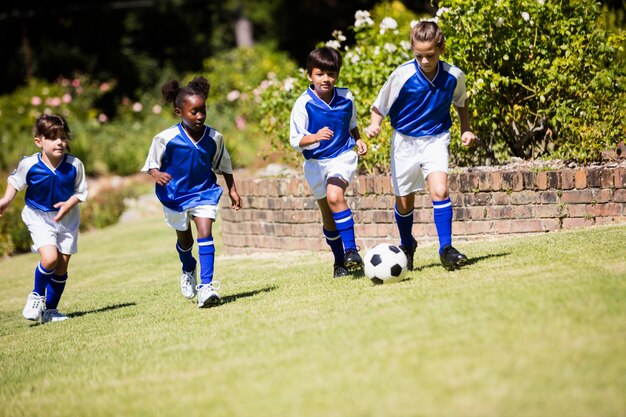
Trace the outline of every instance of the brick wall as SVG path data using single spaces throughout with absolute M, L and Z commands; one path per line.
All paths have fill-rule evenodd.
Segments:
M 552 231 L 605 224 L 626 223 L 626 163 L 613 166 L 591 167 L 535 172 L 531 170 L 472 171 L 450 174 L 449 179 L 450 196 L 454 207 L 453 228 L 454 242 Z M 231 254 L 250 253 L 262 251 L 301 250 L 327 251 L 328 247 L 323 238 L 320 212 L 304 178 L 299 176 L 291 178 L 268 178 L 237 180 L 237 187 L 243 199 L 244 209 L 237 212 L 229 208 L 229 199 L 223 196 L 220 216 L 225 253 Z M 360 176 L 347 190 L 348 203 L 354 214 L 357 243 L 363 250 L 381 242 L 395 242 L 399 240 L 393 213 L 394 197 L 388 176 Z M 420 244 L 433 244 L 438 241 L 433 221 L 432 206 L 429 194 L 425 191 L 416 195 L 413 234 Z

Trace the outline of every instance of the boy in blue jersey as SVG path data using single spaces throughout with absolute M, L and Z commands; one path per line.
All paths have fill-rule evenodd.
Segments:
M 8 177 L 8 185 L 4 196 L 0 201 L 0 216 L 13 200 L 18 192 L 26 188 L 25 206 L 22 212 L 22 218 L 28 229 L 34 243 L 33 249 L 38 251 L 41 257 L 34 273 L 34 287 L 23 310 L 23 315 L 26 319 L 43 323 L 64 321 L 69 317 L 59 312 L 57 308 L 68 278 L 68 266 L 71 255 L 77 252 L 77 241 L 80 218 L 78 203 L 85 201 L 88 193 L 84 167 L 79 159 L 67 153 L 69 149 L 70 129 L 64 118 L 54 115 L 42 115 L 36 121 L 34 131 L 36 145 L 41 151 L 20 160 L 17 169 Z
M 203 308 L 219 303 L 219 283 L 213 280 L 214 264 L 214 247 L 212 233 L 212 225 L 216 217 L 222 189 L 217 183 L 216 173 L 224 175 L 233 209 L 240 210 L 242 202 L 235 185 L 230 158 L 224 144 L 223 136 L 214 129 L 204 124 L 206 117 L 206 101 L 211 87 L 204 77 L 196 77 L 184 88 L 175 79 L 167 82 L 161 87 L 166 103 L 173 103 L 176 115 L 180 117 L 181 122 L 157 134 L 154 138 L 142 171 L 147 172 L 154 178 L 156 195 L 163 205 L 166 223 L 176 230 L 177 240 L 176 249 L 182 264 L 181 291 L 186 298 L 191 299 L 198 295 L 198 307 Z M 196 260 L 192 255 L 193 237 L 190 225 L 191 219 L 196 224 L 201 283 L 197 285 Z
M 414 192 L 424 189 L 424 177 L 428 181 L 434 212 L 434 219 L 439 239 L 441 264 L 448 270 L 458 268 L 467 262 L 467 257 L 452 246 L 452 206 L 448 191 L 448 148 L 450 141 L 449 130 L 451 126 L 450 107 L 453 103 L 460 119 L 463 145 L 469 146 L 477 140 L 470 128 L 468 107 L 466 101 L 465 76 L 460 69 L 438 59 L 445 49 L 445 41 L 441 30 L 435 22 L 423 21 L 416 24 L 411 31 L 411 47 L 415 59 L 405 63 L 396 68 L 381 89 L 372 107 L 370 126 L 364 131 L 371 139 L 380 133 L 382 120 L 388 115 L 393 129 L 391 159 L 392 183 L 395 195 L 395 216 L 401 240 L 401 247 L 407 256 L 409 269 L 413 271 L 413 259 L 417 244 L 412 234 L 414 203 Z
M 305 159 L 303 167 L 305 176 L 320 209 L 323 222 L 323 232 L 334 256 L 333 277 L 348 276 L 348 271 L 362 268 L 363 262 L 358 252 L 355 240 L 353 215 L 345 200 L 345 191 L 357 169 L 358 155 L 365 155 L 367 151 L 366 143 L 361 140 L 356 121 L 356 108 L 352 94 L 348 89 L 335 87 L 342 63 L 340 52 L 328 47 L 322 47 L 312 51 L 307 57 L 307 78 L 312 84 L 296 101 L 292 110 L 290 124 L 290 143 L 293 148 L 301 152 Z M 356 145 L 357 151 L 352 150 Z

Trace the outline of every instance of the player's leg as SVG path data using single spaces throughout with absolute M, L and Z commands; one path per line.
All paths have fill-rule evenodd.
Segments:
M 34 271 L 34 284 L 33 291 L 28 296 L 23 312 L 23 316 L 28 320 L 37 321 L 41 316 L 44 309 L 44 305 L 46 294 L 46 289 L 57 265 L 58 256 L 57 247 L 51 244 L 47 244 L 38 248 L 41 258 Z
M 57 251 L 58 260 L 57 265 L 47 285 L 46 298 L 46 307 L 42 315 L 42 323 L 63 321 L 68 319 L 69 317 L 59 312 L 57 308 L 65 288 L 68 277 L 68 267 L 71 254 L 64 254 L 59 251 Z
M 450 270 L 459 267 L 467 262 L 467 257 L 456 250 L 452 245 L 452 225 L 453 211 L 448 189 L 448 148 L 450 140 L 449 134 L 445 134 L 429 138 L 424 152 L 428 161 L 425 165 L 426 179 L 428 181 L 433 207 L 433 215 L 440 246 L 439 251 L 441 263 L 445 268 Z
M 197 283 L 196 274 L 197 262 L 193 255 L 193 246 L 194 240 L 190 225 L 189 216 L 187 211 L 180 212 L 163 207 L 166 224 L 174 229 L 177 237 L 176 244 L 176 248 L 182 267 L 182 272 L 180 282 L 180 286 L 181 292 L 185 298 L 192 299 L 196 294 L 196 287 Z
M 197 239 L 200 267 L 200 282 L 197 287 L 198 293 L 198 307 L 202 308 L 216 304 L 220 301 L 220 297 L 217 291 L 219 288 L 219 283 L 213 279 L 214 273 L 215 252 L 214 241 L 212 235 L 212 225 L 214 221 L 216 212 L 216 209 L 210 213 L 194 211 L 194 215 L 193 219 L 197 230 Z
M 395 200 L 394 215 L 400 237 L 400 248 L 405 254 L 407 258 L 407 270 L 414 270 L 414 257 L 417 246 L 417 242 L 413 236 L 412 231 L 414 220 L 414 204 L 415 194 L 413 193 L 402 196 L 395 195 Z
M 412 231 L 414 220 L 414 200 L 415 192 L 424 188 L 425 184 L 421 164 L 421 157 L 420 140 L 412 137 L 406 137 L 399 133 L 394 131 L 392 138 L 391 169 L 391 177 L 395 198 L 394 215 L 400 237 L 400 247 L 407 257 L 407 269 L 414 270 L 414 256 L 417 246 L 417 242 L 413 236 Z
M 340 277 L 347 276 L 348 272 L 344 264 L 344 248 L 342 239 L 340 234 L 336 227 L 331 210 L 325 197 L 317 200 L 318 205 L 322 216 L 323 228 L 323 232 L 326 238 L 326 242 L 330 247 L 334 257 L 333 272 L 333 277 Z
M 354 224 L 354 220 L 352 211 L 348 206 L 345 197 L 345 191 L 348 185 L 347 181 L 341 178 L 336 177 L 332 177 L 327 180 L 327 199 L 336 228 L 340 235 L 344 246 L 344 263 L 347 269 L 351 269 L 362 268 L 363 262 L 358 252 L 355 239 Z

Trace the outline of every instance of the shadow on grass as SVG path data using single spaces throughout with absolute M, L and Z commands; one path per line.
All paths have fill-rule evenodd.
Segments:
M 465 267 L 470 266 L 491 258 L 496 258 L 500 257 L 509 256 L 511 252 L 502 252 L 500 253 L 489 254 L 484 256 L 474 257 L 468 258 L 468 260 L 464 266 L 461 269 Z M 442 267 L 441 263 L 437 262 L 425 265 L 419 266 L 413 271 L 417 272 L 424 271 L 424 270 L 436 267 Z
M 221 298 L 221 302 L 219 304 L 221 305 L 236 301 L 242 298 L 252 297 L 262 293 L 266 293 L 274 290 L 278 287 L 274 286 L 264 288 L 257 290 L 251 291 L 225 296 Z
M 99 313 L 118 309 L 137 305 L 135 302 L 130 302 L 128 303 L 124 303 L 113 305 L 106 306 L 98 309 L 86 311 L 80 311 L 66 314 L 68 317 L 72 318 L 76 317 L 80 317 L 88 314 Z

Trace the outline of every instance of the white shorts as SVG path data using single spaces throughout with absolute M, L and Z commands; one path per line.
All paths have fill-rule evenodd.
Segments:
M 184 231 L 188 230 L 190 221 L 195 217 L 204 218 L 215 220 L 218 209 L 218 205 L 201 205 L 181 212 L 173 210 L 163 206 L 163 210 L 165 217 L 165 221 L 167 225 L 179 231 Z
M 432 172 L 448 172 L 448 149 L 450 142 L 450 132 L 443 133 L 438 135 L 421 137 L 418 138 L 404 135 L 394 130 L 392 137 L 391 164 L 391 177 L 395 196 L 405 196 L 425 188 L 425 178 Z
M 356 172 L 358 163 L 358 157 L 355 151 L 351 150 L 334 158 L 318 160 L 314 159 L 305 160 L 303 167 L 305 178 L 309 185 L 316 200 L 322 199 L 326 197 L 326 192 L 327 182 L 329 178 L 340 178 L 350 184 Z
M 80 223 L 80 210 L 77 204 L 58 222 L 53 221 L 58 212 L 46 212 L 25 206 L 22 212 L 22 218 L 29 231 L 34 244 L 32 247 L 33 251 L 37 251 L 40 247 L 51 245 L 56 246 L 59 252 L 66 255 L 70 255 L 77 252 L 77 247 L 78 231 Z

